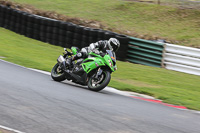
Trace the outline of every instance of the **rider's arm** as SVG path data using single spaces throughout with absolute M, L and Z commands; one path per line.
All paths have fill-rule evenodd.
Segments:
M 95 43 L 91 43 L 89 46 L 89 48 L 91 51 L 98 48 L 99 49 L 103 49 L 105 47 L 106 43 L 105 41 L 99 41 Z
M 88 51 L 93 51 L 95 49 L 99 47 L 99 46 L 98 42 L 94 43 L 91 43 L 88 48 L 90 50 Z

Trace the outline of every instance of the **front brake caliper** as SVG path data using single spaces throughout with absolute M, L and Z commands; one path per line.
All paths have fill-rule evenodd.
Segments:
M 101 75 L 103 71 L 101 68 L 99 68 L 95 77 L 93 78 L 97 80 Z

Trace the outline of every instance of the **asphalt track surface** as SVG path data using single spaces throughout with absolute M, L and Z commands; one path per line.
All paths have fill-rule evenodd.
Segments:
M 0 60 L 0 125 L 1 125 L 27 133 L 200 133 L 200 114 L 192 111 L 177 109 L 159 104 L 140 100 L 118 94 L 104 90 L 97 92 L 90 91 L 86 87 L 82 87 L 70 84 L 67 82 L 54 82 L 49 75 L 37 72 L 5 62 Z

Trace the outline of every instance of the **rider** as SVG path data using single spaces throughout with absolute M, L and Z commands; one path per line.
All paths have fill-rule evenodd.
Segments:
M 87 47 L 82 48 L 80 52 L 68 59 L 67 58 L 66 65 L 70 66 L 72 61 L 82 58 L 85 58 L 89 55 L 87 54 L 91 52 L 95 49 L 99 49 L 98 50 L 103 52 L 104 54 L 106 51 L 107 50 L 111 50 L 115 52 L 119 49 L 120 45 L 120 42 L 115 38 L 111 38 L 108 40 L 102 40 L 95 43 L 92 43 Z

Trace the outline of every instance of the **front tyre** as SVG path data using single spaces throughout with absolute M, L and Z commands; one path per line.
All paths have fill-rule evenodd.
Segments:
M 111 77 L 111 73 L 108 71 L 103 71 L 102 73 L 98 78 L 98 79 L 93 78 L 96 76 L 96 73 L 90 76 L 88 82 L 88 88 L 93 91 L 99 91 L 103 89 L 109 84 Z
M 51 75 L 52 79 L 59 82 L 65 80 L 66 79 L 65 76 L 64 72 L 62 71 L 58 63 L 56 64 L 55 65 L 52 70 L 51 73 Z

